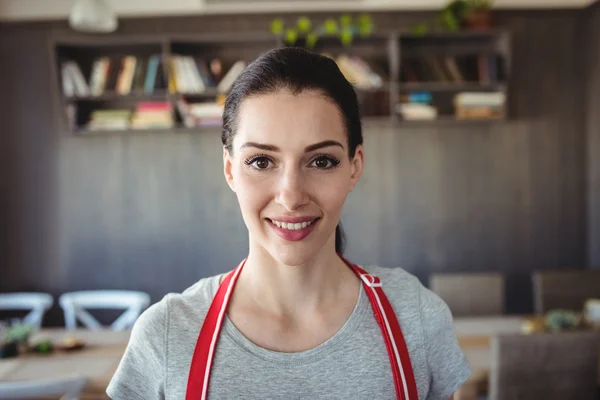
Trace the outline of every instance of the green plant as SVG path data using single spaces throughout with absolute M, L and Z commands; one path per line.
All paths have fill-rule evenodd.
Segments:
M 574 329 L 578 327 L 580 323 L 580 319 L 577 314 L 568 310 L 557 309 L 547 312 L 545 320 L 546 329 L 551 332 L 556 332 Z
M 26 343 L 33 331 L 32 327 L 28 325 L 24 324 L 16 324 L 9 327 L 5 330 L 3 335 L 3 339 L 5 343 Z
M 417 36 L 422 36 L 426 35 L 429 31 L 429 27 L 427 24 L 423 23 L 419 23 L 412 28 L 412 33 Z
M 458 31 L 461 27 L 469 11 L 468 0 L 453 0 L 446 5 L 441 12 L 439 16 L 438 22 L 442 30 L 452 32 Z

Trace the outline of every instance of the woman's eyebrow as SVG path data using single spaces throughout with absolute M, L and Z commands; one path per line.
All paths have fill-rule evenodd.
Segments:
M 310 145 L 305 148 L 305 152 L 310 152 L 326 147 L 337 146 L 343 148 L 345 147 L 341 143 L 333 140 L 327 140 L 321 142 Z M 239 148 L 242 149 L 249 147 L 252 147 L 267 151 L 279 152 L 280 150 L 278 147 L 273 145 L 254 142 L 246 142 Z
M 341 143 L 333 140 L 327 140 L 311 145 L 310 145 L 305 148 L 305 152 L 309 152 L 317 150 L 325 147 L 338 146 L 342 148 L 343 150 L 344 146 Z
M 242 149 L 249 147 L 252 147 L 267 151 L 272 151 L 277 152 L 281 150 L 276 146 L 267 144 L 263 144 L 254 142 L 246 142 L 239 148 Z

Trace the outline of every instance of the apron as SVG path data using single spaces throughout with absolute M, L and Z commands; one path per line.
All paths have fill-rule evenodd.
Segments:
M 380 279 L 342 258 L 352 269 L 362 281 L 363 286 L 373 309 L 375 318 L 381 329 L 389 357 L 394 380 L 395 389 L 398 400 L 418 400 L 418 394 L 410 358 L 396 315 L 383 290 Z M 223 280 L 210 306 L 199 335 L 191 363 L 186 392 L 186 400 L 206 400 L 208 396 L 208 388 L 212 363 L 219 335 L 231 295 L 246 260 L 243 260 L 238 267 Z

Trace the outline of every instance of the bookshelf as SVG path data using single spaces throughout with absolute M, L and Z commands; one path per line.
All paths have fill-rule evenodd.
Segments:
M 62 130 L 74 135 L 112 135 L 150 132 L 160 134 L 212 131 L 220 127 L 220 112 L 224 99 L 233 80 L 244 67 L 265 51 L 285 45 L 283 39 L 266 33 L 248 33 L 234 34 L 114 36 L 103 37 L 79 36 L 53 39 L 51 45 L 60 105 Z M 356 37 L 349 46 L 344 46 L 338 37 L 320 38 L 312 51 L 323 53 L 335 59 L 343 73 L 354 82 L 364 120 L 380 121 L 386 119 L 393 124 L 446 123 L 454 121 L 498 121 L 506 118 L 510 52 L 509 34 L 505 31 L 496 30 L 487 32 L 466 32 L 417 36 L 401 33 L 376 34 L 368 37 Z M 428 107 L 436 109 L 435 120 L 426 115 Z M 457 98 L 466 104 L 458 113 Z

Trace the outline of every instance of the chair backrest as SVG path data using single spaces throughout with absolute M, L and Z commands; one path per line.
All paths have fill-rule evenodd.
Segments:
M 490 382 L 490 400 L 540 400 L 563 400 L 567 399 L 590 400 L 597 400 L 598 364 L 600 337 L 598 332 L 573 332 L 565 333 L 497 336 L 492 340 Z
M 2 293 L 0 296 L 0 309 L 5 310 L 24 310 L 29 312 L 23 319 L 24 323 L 31 325 L 38 329 L 41 327 L 44 314 L 48 309 L 52 307 L 54 301 L 52 296 L 50 294 L 42 293 Z
M 62 396 L 59 400 L 79 400 L 82 389 L 87 385 L 87 379 L 84 377 L 77 376 L 59 379 L 32 381 L 6 382 L 0 382 L 0 399 L 20 400 L 45 398 L 52 396 Z
M 534 300 L 536 313 L 541 314 L 553 309 L 566 309 L 581 312 L 587 299 L 600 297 L 600 270 L 554 270 L 552 271 L 538 271 L 534 272 L 533 277 Z
M 88 329 L 98 330 L 102 329 L 102 325 L 85 309 L 121 309 L 125 310 L 123 314 L 116 319 L 111 325 L 112 330 L 121 330 L 131 328 L 138 317 L 150 304 L 150 297 L 147 293 L 134 291 L 105 290 L 107 291 L 83 291 L 67 293 L 61 295 L 59 302 L 64 312 L 66 328 L 70 330 L 76 329 L 78 319 Z
M 430 278 L 430 289 L 444 300 L 448 305 L 454 316 L 467 316 L 500 315 L 504 314 L 504 277 L 498 273 L 449 273 L 445 274 L 432 274 Z

